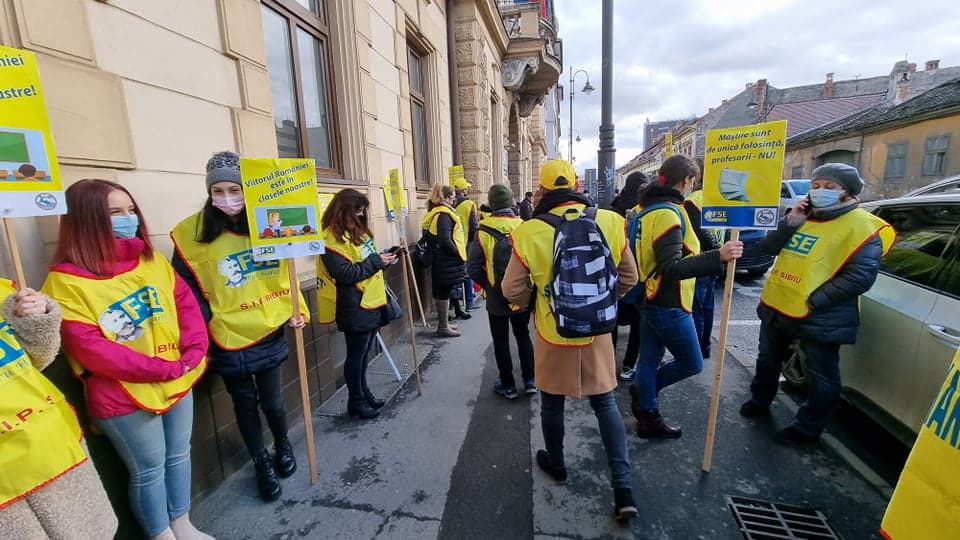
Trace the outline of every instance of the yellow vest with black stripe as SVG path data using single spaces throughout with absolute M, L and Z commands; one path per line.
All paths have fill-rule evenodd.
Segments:
M 208 328 L 211 339 L 222 349 L 230 351 L 246 349 L 272 333 L 288 321 L 292 315 L 291 287 L 286 260 L 257 261 L 253 259 L 249 236 L 225 231 L 209 244 L 196 241 L 200 218 L 199 212 L 180 222 L 170 234 L 178 252 L 196 279 L 212 313 Z M 307 305 L 298 287 L 301 307 Z
M 807 302 L 809 296 L 822 285 L 833 278 L 859 249 L 875 236 L 879 236 L 885 255 L 895 242 L 896 234 L 892 226 L 880 218 L 859 207 L 832 220 L 822 221 L 807 219 L 782 248 L 761 292 L 761 302 L 784 315 L 795 318 L 804 318 L 811 312 Z
M 679 228 L 685 232 L 683 240 L 683 250 L 682 257 L 697 256 L 700 252 L 700 244 L 689 217 L 683 205 L 668 202 L 677 207 L 680 215 L 666 208 L 651 211 L 641 218 L 641 234 L 635 245 L 635 252 L 642 255 L 638 256 L 639 263 L 638 268 L 641 278 L 646 275 L 645 286 L 646 298 L 653 301 L 659 293 L 664 280 L 658 271 L 654 247 L 655 241 L 674 228 Z M 692 312 L 693 300 L 695 289 L 695 278 L 679 280 L 681 307 L 688 312 Z M 681 228 L 681 216 L 685 223 Z
M 318 305 L 318 322 L 326 324 L 334 322 L 336 318 L 337 290 L 336 283 L 324 265 L 322 257 L 318 257 L 317 261 Z M 338 240 L 333 233 L 328 230 L 324 230 L 323 237 L 325 245 L 325 250 L 336 253 L 355 264 L 362 262 L 370 255 L 378 253 L 372 238 L 366 237 L 360 246 L 348 241 L 346 234 L 343 241 Z M 354 285 L 361 295 L 360 308 L 367 310 L 377 310 L 386 305 L 387 301 L 385 282 L 382 270 Z
M 495 280 L 493 258 L 496 239 L 491 235 L 486 233 L 481 229 L 478 233 L 478 239 L 484 255 L 487 280 L 490 283 L 496 285 Z M 492 215 L 479 222 L 482 225 L 491 228 L 509 237 L 514 229 L 520 225 L 523 221 L 517 216 L 498 216 Z
M 472 199 L 466 198 L 456 205 L 455 210 L 459 218 L 464 229 L 464 235 L 469 234 L 470 218 L 474 213 L 479 211 L 475 202 Z M 467 240 L 469 241 L 474 240 L 469 238 Z
M 447 214 L 452 220 L 454 224 L 452 237 L 462 261 L 466 262 L 467 258 L 466 235 L 463 223 L 457 213 L 446 205 L 442 204 L 432 208 L 425 216 L 421 228 L 428 231 L 436 237 L 438 234 L 438 216 L 441 212 Z
M 553 280 L 553 254 L 555 228 L 542 220 L 534 218 L 520 223 L 513 231 L 512 236 L 515 254 L 529 271 L 536 290 L 534 307 L 536 328 L 540 337 L 550 344 L 559 346 L 580 347 L 590 345 L 596 337 L 565 338 L 557 334 L 556 321 L 550 306 L 550 300 L 546 293 L 548 286 Z M 596 222 L 608 245 L 615 265 L 619 265 L 623 250 L 626 245 L 625 219 L 615 212 L 599 209 L 596 215 Z M 574 208 L 583 211 L 585 205 L 581 203 L 560 205 L 550 210 L 552 214 L 563 215 L 564 211 Z
M 60 304 L 64 320 L 99 326 L 104 337 L 142 354 L 173 362 L 180 361 L 180 335 L 177 308 L 174 295 L 175 274 L 168 261 L 157 253 L 151 261 L 141 256 L 135 268 L 105 279 L 92 279 L 54 270 L 50 272 L 42 289 Z M 140 408 L 160 414 L 172 407 L 194 386 L 206 369 L 207 361 L 205 356 L 196 367 L 176 379 L 161 382 L 141 383 L 118 381 L 125 394 Z M 74 375 L 81 376 L 84 370 L 76 360 L 68 357 Z
M 0 508 L 28 494 L 87 460 L 80 443 L 82 434 L 74 411 L 64 396 L 33 364 L 13 333 L 12 329 L 0 313 L 0 471 Z M 15 291 L 11 281 L 0 278 L 0 302 Z

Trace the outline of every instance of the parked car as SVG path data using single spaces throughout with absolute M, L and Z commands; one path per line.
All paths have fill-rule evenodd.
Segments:
M 867 203 L 862 206 L 892 224 L 898 233 L 894 246 L 882 261 L 876 284 L 861 298 L 861 320 L 857 344 L 840 348 L 840 366 L 844 398 L 863 411 L 907 445 L 912 444 L 944 380 L 953 357 L 960 346 L 960 193 L 955 194 L 906 197 Z M 804 384 L 805 369 L 784 369 L 785 377 L 794 384 Z
M 960 193 L 960 175 L 948 177 L 908 193 L 903 197 L 912 197 L 920 195 Z
M 747 276 L 754 278 L 765 274 L 774 263 L 774 257 L 763 253 L 760 248 L 760 242 L 768 232 L 764 230 L 754 230 L 744 229 L 740 231 L 740 241 L 743 242 L 744 248 L 742 257 L 736 260 L 736 270 L 746 272 Z M 730 231 L 727 230 L 724 237 L 724 241 L 730 240 Z
M 807 196 L 811 183 L 811 179 L 783 179 L 781 186 L 781 200 L 780 204 L 781 216 L 787 212 L 791 208 L 800 200 Z

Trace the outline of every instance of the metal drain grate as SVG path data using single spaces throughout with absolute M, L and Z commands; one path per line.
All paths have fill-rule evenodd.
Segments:
M 828 523 L 825 516 L 818 510 L 785 504 L 740 497 L 727 497 L 726 501 L 738 525 L 740 532 L 745 540 L 801 539 L 805 540 L 840 539 L 840 537 Z

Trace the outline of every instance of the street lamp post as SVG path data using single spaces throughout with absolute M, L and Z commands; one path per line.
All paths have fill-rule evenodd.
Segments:
M 582 90 L 584 94 L 589 95 L 593 92 L 594 88 L 590 83 L 589 78 L 589 74 L 584 70 L 580 69 L 572 72 L 570 76 L 570 83 L 568 93 L 569 121 L 568 131 L 569 137 L 568 159 L 573 163 L 573 103 L 575 91 L 575 78 L 577 74 L 582 73 L 586 76 L 586 82 Z M 579 142 L 579 134 L 578 139 Z

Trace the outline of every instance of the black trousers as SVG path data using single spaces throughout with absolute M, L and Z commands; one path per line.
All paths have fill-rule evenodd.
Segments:
M 529 331 L 530 310 L 505 316 L 497 315 L 488 312 L 489 325 L 494 347 L 494 353 L 501 383 L 506 387 L 516 387 L 509 343 L 509 334 L 511 326 L 516 341 L 522 376 L 525 380 L 534 378 L 534 353 Z
M 363 332 L 344 332 L 346 347 L 346 357 L 343 370 L 345 380 L 348 391 L 348 403 L 358 404 L 365 399 L 365 394 L 369 392 L 366 379 L 369 353 L 376 339 L 377 330 Z
M 622 364 L 624 368 L 634 368 L 638 359 L 640 348 L 640 331 L 642 324 L 642 315 L 636 305 L 620 302 L 618 305 L 618 320 L 628 323 L 629 330 L 628 341 Z M 617 345 L 619 324 L 612 332 L 613 345 L 615 350 Z
M 282 364 L 272 368 L 243 377 L 223 377 L 226 388 L 232 399 L 236 418 L 239 430 L 251 457 L 259 456 L 265 449 L 260 413 L 263 412 L 275 441 L 287 436 L 288 427 L 282 393 Z

